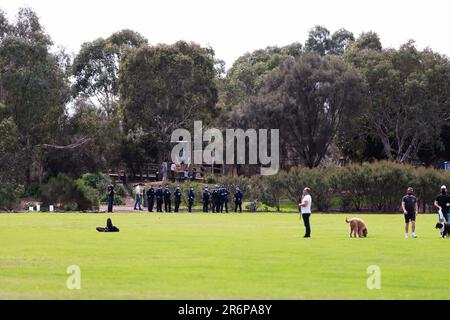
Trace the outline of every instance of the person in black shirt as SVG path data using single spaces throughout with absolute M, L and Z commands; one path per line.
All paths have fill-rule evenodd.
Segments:
M 164 202 L 165 212 L 171 212 L 171 193 L 169 189 L 169 185 L 167 185 L 165 190 L 164 193 Z
M 237 187 L 236 190 L 235 197 L 234 195 L 235 201 L 235 213 L 236 211 L 237 213 L 238 207 L 241 214 L 242 212 L 242 203 L 243 195 L 239 187 Z
M 444 184 L 441 188 L 441 194 L 436 197 L 434 205 L 441 212 L 443 217 L 440 216 L 440 223 L 443 218 L 444 218 L 447 223 L 449 223 L 450 221 L 450 197 L 447 193 L 447 188 Z
M 404 213 L 405 223 L 405 238 L 408 238 L 409 226 L 410 221 L 411 223 L 412 231 L 411 235 L 412 239 L 417 237 L 415 233 L 415 223 L 416 217 L 418 213 L 418 206 L 417 199 L 413 194 L 414 190 L 410 186 L 407 190 L 407 195 L 405 195 L 402 199 L 402 208 Z
M 114 187 L 113 185 L 109 185 L 107 189 L 108 203 L 108 213 L 112 213 L 113 211 L 114 196 L 115 194 Z
M 162 212 L 163 198 L 164 193 L 161 185 L 155 193 L 156 199 L 156 204 L 157 212 Z
M 209 203 L 211 195 L 210 190 L 209 192 L 208 187 L 205 187 L 203 194 L 203 211 L 204 213 L 208 213 L 209 209 Z
M 192 187 L 189 189 L 188 196 L 188 212 L 192 212 L 192 208 L 194 204 L 195 196 L 195 194 Z
M 177 186 L 175 192 L 174 191 L 175 205 L 175 212 L 179 212 L 179 208 L 181 203 L 181 198 L 182 194 L 179 186 Z
M 146 193 L 147 198 L 148 212 L 153 212 L 154 203 L 155 195 L 155 191 L 152 185 L 149 190 Z

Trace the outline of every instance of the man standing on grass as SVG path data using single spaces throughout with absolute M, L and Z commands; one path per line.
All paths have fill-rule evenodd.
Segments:
M 177 186 L 175 191 L 174 194 L 175 208 L 175 212 L 178 213 L 179 211 L 180 206 L 181 202 L 181 198 L 182 194 L 179 186 Z
M 111 183 L 111 185 L 109 185 L 107 189 L 108 203 L 108 213 L 112 213 L 113 212 L 114 196 L 115 194 L 114 187 Z
M 148 190 L 146 194 L 147 198 L 148 213 L 149 212 L 153 212 L 154 203 L 155 195 L 155 191 L 152 185 L 149 190 Z
M 138 210 L 142 211 L 143 210 L 141 204 L 142 206 L 141 193 L 141 184 L 137 184 L 135 187 L 135 201 L 134 210 Z
M 188 212 L 192 212 L 192 208 L 194 204 L 195 196 L 195 194 L 192 187 L 189 188 L 188 197 Z
M 169 187 L 169 185 L 167 185 L 164 192 L 164 204 L 166 214 L 167 212 L 170 213 L 171 211 L 171 193 Z
M 207 186 L 205 186 L 202 199 L 203 207 L 203 211 L 204 213 L 208 213 L 209 209 L 209 204 L 211 195 L 210 191 L 209 191 Z
M 302 195 L 300 199 L 299 204 L 301 215 L 304 223 L 305 229 L 305 234 L 304 238 L 310 238 L 311 236 L 310 218 L 311 214 L 312 201 L 311 192 L 310 188 L 306 187 L 303 191 Z
M 447 223 L 450 223 L 450 195 L 447 194 L 447 188 L 444 184 L 442 187 L 441 185 L 441 194 L 436 197 L 434 205 L 440 212 L 440 219 L 441 221 L 444 217 Z
M 411 236 L 413 238 L 417 238 L 417 237 L 415 233 L 415 223 L 416 217 L 418 213 L 418 205 L 417 198 L 413 195 L 414 191 L 412 187 L 407 188 L 407 195 L 405 195 L 402 199 L 402 207 L 404 215 L 405 221 L 405 238 L 409 237 L 408 231 L 409 233 L 409 224 L 411 221 L 411 227 L 412 231 Z

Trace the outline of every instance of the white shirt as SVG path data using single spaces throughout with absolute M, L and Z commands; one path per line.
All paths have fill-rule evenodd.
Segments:
M 311 212 L 312 201 L 312 197 L 309 195 L 307 195 L 303 197 L 302 202 L 306 201 L 308 202 L 307 206 L 301 206 L 301 213 L 304 214 L 310 214 Z
M 171 171 L 176 171 L 176 165 L 174 162 L 171 166 Z
M 140 195 L 141 193 L 141 189 L 139 185 L 137 185 L 135 189 L 135 191 L 136 195 Z

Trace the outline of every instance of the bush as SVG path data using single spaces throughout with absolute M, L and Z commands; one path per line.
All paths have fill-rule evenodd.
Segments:
M 17 186 L 13 184 L 9 183 L 5 183 L 1 185 L 0 186 L 0 210 L 8 210 L 8 211 L 12 210 L 18 206 L 19 200 L 20 195 L 24 192 L 24 190 L 22 186 Z
M 99 191 L 93 188 L 85 179 L 81 178 L 74 181 L 73 187 L 74 193 L 74 199 L 77 204 L 77 209 L 80 211 L 95 210 L 99 210 Z

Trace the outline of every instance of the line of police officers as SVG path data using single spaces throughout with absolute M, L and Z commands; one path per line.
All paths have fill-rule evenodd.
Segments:
M 229 193 L 226 187 L 216 185 L 212 191 L 209 191 L 208 187 L 205 187 L 202 198 L 203 208 L 203 212 L 208 213 L 210 206 L 213 213 L 219 213 L 228 212 Z M 161 185 L 156 191 L 152 185 L 146 192 L 148 211 L 152 213 L 156 202 L 156 212 L 163 212 L 163 204 L 165 212 L 172 212 L 171 199 L 172 194 L 167 184 L 164 189 Z M 235 212 L 239 211 L 242 212 L 242 206 L 243 194 L 239 187 L 237 187 L 234 197 L 235 208 Z M 177 186 L 173 194 L 174 198 L 174 212 L 179 212 L 182 194 L 179 186 Z M 195 194 L 192 187 L 188 190 L 188 212 L 192 212 L 192 208 L 194 204 Z

